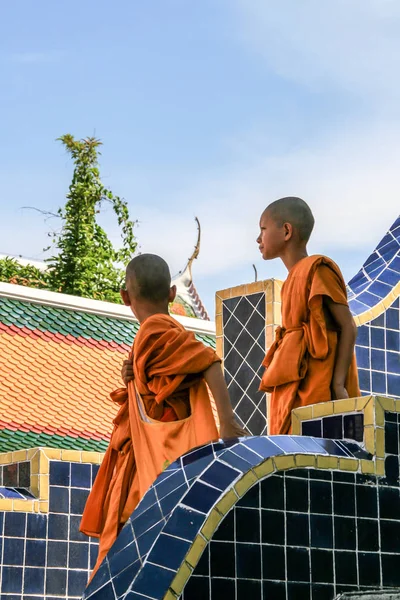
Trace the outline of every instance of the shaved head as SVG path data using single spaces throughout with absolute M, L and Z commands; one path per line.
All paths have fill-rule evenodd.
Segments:
M 301 240 L 307 242 L 309 239 L 314 226 L 314 218 L 310 208 L 305 201 L 297 197 L 284 197 L 273 202 L 265 209 L 264 213 L 269 215 L 279 227 L 282 227 L 284 223 L 290 223 L 297 232 Z
M 153 254 L 141 254 L 131 260 L 127 267 L 125 281 L 126 285 L 126 289 L 136 297 L 151 302 L 156 303 L 168 301 L 169 294 L 171 286 L 171 277 L 168 265 L 161 257 Z

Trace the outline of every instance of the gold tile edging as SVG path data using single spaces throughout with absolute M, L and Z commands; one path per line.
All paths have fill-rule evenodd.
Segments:
M 32 499 L 26 499 L 0 498 L 0 511 L 9 512 L 9 511 L 33 513 L 49 513 L 49 482 L 50 460 L 81 463 L 100 464 L 104 455 L 103 453 L 95 452 L 38 447 L 35 448 L 4 453 L 0 453 L 0 465 L 7 465 L 30 461 L 30 486 L 29 491 L 36 497 Z

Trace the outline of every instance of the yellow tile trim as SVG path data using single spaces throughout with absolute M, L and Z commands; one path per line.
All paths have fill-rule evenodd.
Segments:
M 400 280 L 392 289 L 386 297 L 378 302 L 375 306 L 354 318 L 357 325 L 362 325 L 372 320 L 384 312 L 384 310 L 390 307 L 393 303 L 400 295 Z
M 275 466 L 272 460 L 272 458 L 268 458 L 262 463 L 253 468 L 253 470 L 255 473 L 258 479 L 264 478 L 265 477 L 270 474 L 275 470 Z
M 292 411 L 291 420 L 291 425 L 292 435 L 301 435 L 301 422 L 302 422 L 297 415 L 295 410 Z
M 186 560 L 194 569 L 197 564 L 207 544 L 209 542 L 200 535 L 197 535 L 191 547 L 186 556 Z
M 377 400 L 381 406 L 384 411 L 392 412 L 396 412 L 396 407 L 395 400 L 392 398 L 388 398 L 379 396 L 378 395 Z
M 295 457 L 296 468 L 305 467 L 311 467 L 315 468 L 316 466 L 316 461 L 317 457 L 316 455 L 308 454 L 296 454 Z
M 332 401 L 328 401 L 330 402 L 325 402 L 316 404 L 312 406 L 312 412 L 313 418 L 317 418 L 325 416 L 333 415 L 334 413 L 334 402 Z
M 292 418 L 295 414 L 301 421 L 305 420 L 309 420 L 313 418 L 313 413 L 312 406 L 307 406 L 303 407 L 297 408 L 292 411 Z
M 371 460 L 369 460 L 361 459 L 361 472 L 365 474 L 375 474 L 375 462 Z
M 242 497 L 249 489 L 252 485 L 258 481 L 258 480 L 254 472 L 250 470 L 250 471 L 245 474 L 234 486 L 234 488 L 239 497 Z
M 164 600 L 177 600 L 178 596 L 170 589 L 169 589 L 164 597 Z
M 343 413 L 354 412 L 356 409 L 356 399 L 354 398 L 348 398 L 350 399 L 336 400 L 333 402 L 334 406 L 334 412 L 335 414 L 339 413 Z
M 350 458 L 339 458 L 339 469 L 342 470 L 349 471 L 353 471 L 355 472 L 359 470 L 360 466 L 360 462 L 358 459 Z
M 276 470 L 288 470 L 296 467 L 295 459 L 295 455 L 293 454 L 289 454 L 291 455 L 282 455 L 273 457 L 273 461 L 276 467 Z
M 227 514 L 232 507 L 237 503 L 238 497 L 234 491 L 233 489 L 230 489 L 216 505 L 215 508 L 223 515 Z
M 201 530 L 201 534 L 208 540 L 210 540 L 214 532 L 224 516 L 218 510 L 214 508 L 211 512 Z
M 178 571 L 170 587 L 171 587 L 172 591 L 176 593 L 178 596 L 181 594 L 186 583 L 192 573 L 192 568 L 185 562 L 183 562 Z
M 317 459 L 316 463 L 317 465 L 317 469 L 334 469 L 332 470 L 338 469 L 338 458 L 333 456 L 317 455 Z

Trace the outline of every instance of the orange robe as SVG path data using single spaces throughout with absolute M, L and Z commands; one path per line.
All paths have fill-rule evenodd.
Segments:
M 83 513 L 80 530 L 87 535 L 100 538 L 98 560 L 92 573 L 92 577 L 97 570 L 121 529 L 149 487 L 168 464 L 193 448 L 219 438 L 207 388 L 202 373 L 214 363 L 220 360 L 212 349 L 195 339 L 194 333 L 188 332 L 174 319 L 167 315 L 158 314 L 147 318 L 141 325 L 135 339 L 132 351 L 133 357 L 134 382 L 130 382 L 127 388 L 116 390 L 110 397 L 121 406 L 114 423 L 112 436 Z
M 268 416 L 268 434 L 286 434 L 290 432 L 291 424 L 291 411 L 298 407 L 331 400 L 331 384 L 334 370 L 338 340 L 338 331 L 328 327 L 323 302 L 324 297 L 328 297 L 335 303 L 347 305 L 347 296 L 345 283 L 339 267 L 330 259 L 324 256 L 314 255 L 300 260 L 290 271 L 281 291 L 282 313 L 282 327 L 277 328 L 275 340 L 266 355 L 262 365 L 266 367 L 259 389 L 271 393 L 270 412 Z M 345 384 L 349 397 L 355 397 L 360 395 L 355 357 L 354 355 Z

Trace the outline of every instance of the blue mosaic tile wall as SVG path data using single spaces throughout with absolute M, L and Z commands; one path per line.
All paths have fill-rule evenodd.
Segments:
M 88 493 L 98 469 L 97 465 L 50 461 L 50 471 L 49 514 L 38 514 L 18 512 L 0 512 L 0 549 L 1 555 L 0 578 L 0 600 L 47 600 L 80 598 L 87 583 L 90 571 L 96 561 L 97 553 L 97 540 L 88 538 L 79 532 L 79 524 Z M 0 490 L 0 497 L 32 497 L 27 491 L 21 488 L 4 487 L 13 482 L 11 476 L 16 470 L 3 466 L 3 486 Z M 20 482 L 27 484 L 27 468 L 23 467 L 19 469 Z
M 271 456 L 283 456 L 295 453 L 313 453 L 325 456 L 369 459 L 370 455 L 354 442 L 329 440 L 290 436 L 274 436 L 249 438 L 211 444 L 191 452 L 169 467 L 155 482 L 123 529 L 119 537 L 83 596 L 91 600 L 144 599 L 161 600 L 173 584 L 174 578 L 193 542 L 217 503 L 245 474 L 254 476 L 254 469 Z M 282 584 L 285 591 L 286 580 L 297 585 L 293 589 L 303 589 L 303 582 L 308 582 L 308 592 L 311 584 L 310 563 L 300 562 L 296 571 L 296 564 L 305 551 L 309 562 L 310 546 L 304 538 L 300 540 L 301 532 L 312 530 L 315 550 L 325 549 L 332 554 L 333 549 L 319 538 L 333 534 L 324 527 L 332 521 L 332 472 L 315 472 L 311 475 L 300 470 L 287 472 L 294 482 L 285 488 L 283 473 L 267 478 L 258 485 L 260 491 L 250 490 L 227 515 L 208 547 L 203 558 L 195 569 L 182 596 L 183 600 L 244 598 L 247 592 L 258 593 L 262 586 L 266 589 L 271 585 L 265 598 L 276 600 L 272 592 L 274 583 Z M 284 519 L 296 519 L 296 515 L 303 512 L 308 522 L 301 525 L 293 522 L 293 537 L 289 539 L 290 550 L 286 548 Z M 310 517 L 309 494 L 310 478 L 317 483 L 312 485 L 311 510 L 317 518 Z M 321 489 L 320 480 L 330 480 L 330 488 Z M 345 478 L 347 474 L 337 473 L 337 482 Z M 352 472 L 350 484 L 355 485 L 355 474 Z M 310 598 L 291 594 L 290 598 Z M 263 504 L 253 504 L 263 497 Z M 291 566 L 287 575 L 286 560 Z M 365 478 L 358 484 L 367 486 Z M 180 597 L 171 591 L 171 598 Z M 305 567 L 305 574 L 298 575 Z M 345 557 L 337 557 L 338 563 Z M 251 595 L 256 599 L 263 596 Z

